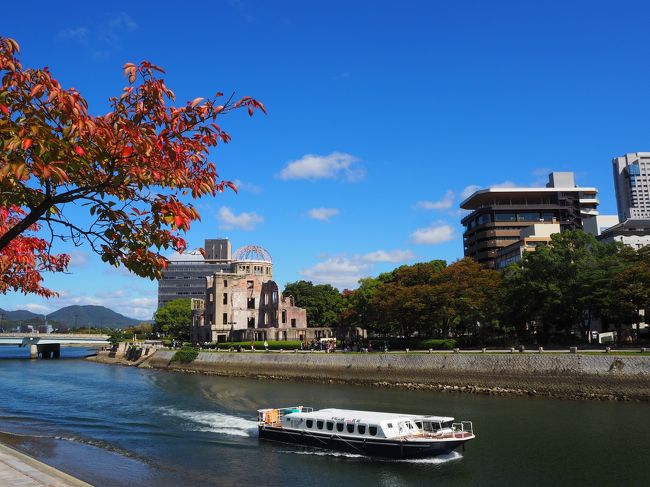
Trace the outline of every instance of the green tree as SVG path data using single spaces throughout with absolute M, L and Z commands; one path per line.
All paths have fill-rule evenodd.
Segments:
M 177 299 L 168 303 L 157 311 L 154 315 L 155 322 L 153 331 L 165 336 L 171 337 L 183 341 L 188 341 L 190 332 L 191 322 L 191 299 Z
M 339 324 L 339 317 L 344 307 L 344 298 L 338 290 L 329 284 L 314 285 L 311 281 L 300 280 L 296 282 L 287 284 L 282 295 L 286 296 L 291 295 L 294 299 L 295 305 L 306 309 L 307 315 L 308 326 L 317 327 L 324 327 L 335 326 Z

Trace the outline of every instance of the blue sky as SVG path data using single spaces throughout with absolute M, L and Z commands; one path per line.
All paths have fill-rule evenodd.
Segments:
M 503 184 L 527 185 L 543 183 L 549 170 L 574 171 L 579 185 L 598 187 L 602 214 L 616 213 L 610 159 L 625 153 L 650 150 L 650 39 L 641 21 L 650 15 L 647 2 L 457 1 L 258 2 L 242 0 L 193 2 L 80 2 L 10 2 L 3 7 L 0 33 L 20 42 L 24 66 L 49 66 L 64 87 L 74 86 L 86 97 L 94 114 L 107 112 L 107 100 L 125 85 L 121 67 L 126 62 L 146 59 L 166 68 L 165 79 L 180 103 L 220 91 L 255 96 L 267 105 L 269 116 L 234 114 L 221 123 L 234 140 L 212 154 L 222 177 L 238 182 L 241 192 L 199 201 L 202 218 L 186 235 L 190 247 L 200 247 L 206 237 L 230 237 L 235 248 L 248 244 L 264 245 L 274 257 L 274 275 L 280 285 L 303 278 L 353 288 L 358 277 L 377 274 L 401 264 L 440 258 L 452 261 L 463 255 L 458 201 L 472 188 Z M 45 313 L 70 304 L 103 304 L 131 317 L 149 319 L 155 308 L 157 284 L 102 264 L 87 248 L 69 249 L 74 253 L 69 275 L 47 276 L 46 284 L 62 293 L 60 298 L 48 300 L 16 294 L 0 295 L 0 307 Z

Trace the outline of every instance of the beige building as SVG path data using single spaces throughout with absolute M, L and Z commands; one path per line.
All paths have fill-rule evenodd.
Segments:
M 520 239 L 516 242 L 499 250 L 496 259 L 496 269 L 501 270 L 515 262 L 521 261 L 525 252 L 534 252 L 539 244 L 546 244 L 551 241 L 551 235 L 561 232 L 560 224 L 534 224 L 520 229 Z

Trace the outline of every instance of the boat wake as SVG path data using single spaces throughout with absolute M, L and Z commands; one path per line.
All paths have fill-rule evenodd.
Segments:
M 344 452 L 321 450 L 282 450 L 281 453 L 285 453 L 301 455 L 308 455 L 332 457 L 338 457 L 356 459 L 361 459 L 384 462 L 391 463 L 410 463 L 434 465 L 440 465 L 463 458 L 461 454 L 457 452 L 453 452 L 449 454 L 428 458 L 404 459 L 396 459 L 372 457 L 364 455 Z
M 187 421 L 186 425 L 191 431 L 208 432 L 232 436 L 249 437 L 256 436 L 257 432 L 257 422 L 236 416 L 216 412 L 196 411 L 190 411 L 164 407 L 160 408 L 160 412 L 166 416 L 176 417 Z

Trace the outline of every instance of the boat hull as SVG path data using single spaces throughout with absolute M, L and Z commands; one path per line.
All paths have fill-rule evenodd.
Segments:
M 346 452 L 370 456 L 402 459 L 431 457 L 450 453 L 471 439 L 473 435 L 462 438 L 446 440 L 418 441 L 396 440 L 377 438 L 356 438 L 334 434 L 298 431 L 264 425 L 259 427 L 259 435 L 261 439 Z

